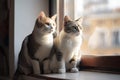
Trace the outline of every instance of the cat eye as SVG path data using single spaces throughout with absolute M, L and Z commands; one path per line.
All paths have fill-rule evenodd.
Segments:
M 75 27 L 73 28 L 77 30 L 77 28 Z
M 49 23 L 44 23 L 47 25 L 52 25 Z
M 77 29 L 77 26 L 71 26 L 75 29 Z

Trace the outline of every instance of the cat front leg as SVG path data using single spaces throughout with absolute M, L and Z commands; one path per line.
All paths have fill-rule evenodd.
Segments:
M 57 63 L 57 73 L 60 73 L 61 74 L 66 72 L 65 60 L 63 59 L 63 55 L 59 50 L 59 53 L 58 51 L 56 55 Z
M 70 65 L 71 67 L 70 72 L 75 73 L 77 73 L 79 71 L 77 67 L 77 59 L 75 57 L 70 60 Z
M 35 60 L 33 59 L 31 60 L 33 69 L 33 74 L 40 74 L 41 73 L 40 69 L 39 60 Z
M 77 67 L 77 61 L 72 61 L 71 64 L 72 68 L 71 68 L 70 72 L 75 73 L 79 71 Z
M 66 72 L 65 61 L 58 61 L 57 64 L 57 73 L 60 73 L 61 74 Z
M 47 74 L 51 73 L 50 66 L 50 60 L 47 58 L 43 60 L 43 73 Z

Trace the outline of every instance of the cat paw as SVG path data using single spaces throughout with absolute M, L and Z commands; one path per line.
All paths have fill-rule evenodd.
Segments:
M 44 70 L 44 74 L 50 74 L 52 72 L 49 70 Z
M 64 69 L 58 69 L 58 73 L 62 74 L 66 72 L 66 70 Z
M 57 73 L 62 74 L 66 72 L 66 70 L 64 69 L 56 69 L 52 70 L 53 73 Z
M 76 68 L 72 68 L 70 72 L 75 73 L 77 73 L 79 70 Z

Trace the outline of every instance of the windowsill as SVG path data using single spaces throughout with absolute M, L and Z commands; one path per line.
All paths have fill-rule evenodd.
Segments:
M 32 77 L 34 77 L 44 80 L 59 80 L 57 79 L 62 80 L 70 80 L 68 79 L 72 80 L 70 79 L 75 80 L 119 80 L 120 79 L 120 75 L 118 74 L 103 73 L 97 72 L 95 72 L 85 71 L 81 71 L 78 73 L 72 73 L 58 74 L 51 74 L 37 75 L 32 75 Z
M 120 60 L 120 56 L 99 56 L 87 55 L 83 55 L 81 60 L 80 67 L 80 68 L 85 69 L 89 69 L 98 70 L 107 71 L 118 72 L 119 74 L 120 70 L 120 63 L 119 65 Z

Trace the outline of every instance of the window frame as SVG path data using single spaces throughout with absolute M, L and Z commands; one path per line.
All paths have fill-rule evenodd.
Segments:
M 14 53 L 14 9 L 15 5 L 14 7 L 15 1 L 13 0 L 11 0 L 7 3 L 9 3 L 9 10 L 10 8 L 9 13 L 9 57 L 8 58 L 9 62 L 8 66 L 9 64 L 9 76 L 11 79 L 14 75 L 15 70 L 14 61 L 14 56 L 15 58 Z

